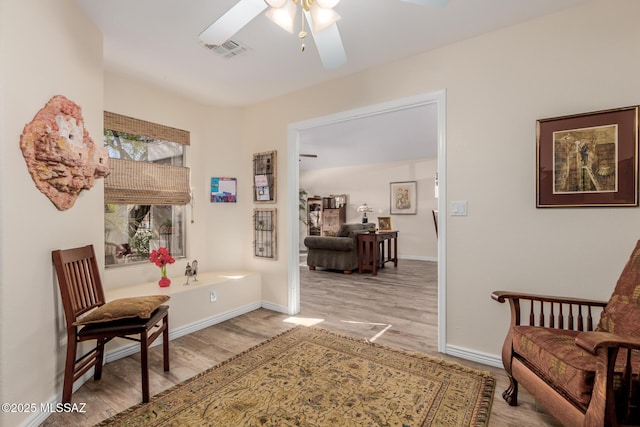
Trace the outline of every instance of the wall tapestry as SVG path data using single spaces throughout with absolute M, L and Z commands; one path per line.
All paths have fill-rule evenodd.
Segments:
M 95 179 L 109 175 L 108 153 L 105 147 L 96 146 L 85 128 L 80 106 L 61 95 L 55 95 L 47 103 L 24 128 L 20 140 L 20 146 L 29 171 L 38 189 L 49 198 L 58 209 L 62 211 L 72 207 L 81 191 L 92 189 Z

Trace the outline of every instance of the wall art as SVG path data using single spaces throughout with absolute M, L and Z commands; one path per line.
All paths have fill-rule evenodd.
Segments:
M 30 174 L 37 188 L 50 199 L 57 209 L 63 211 L 72 207 L 82 190 L 88 190 L 93 187 L 95 178 L 106 177 L 109 173 L 108 151 L 103 147 L 95 145 L 84 125 L 80 106 L 60 94 L 51 98 L 45 105 L 24 128 L 20 140 L 20 146 Z
M 276 173 L 277 169 L 276 160 L 276 151 L 270 151 L 253 154 L 254 202 L 259 203 L 276 203 Z
M 638 106 L 629 107 L 537 120 L 537 207 L 626 206 L 638 206 Z
M 390 182 L 390 214 L 394 215 L 403 214 L 417 214 L 417 181 L 406 181 L 404 182 Z
M 212 177 L 211 180 L 210 201 L 213 203 L 233 203 L 237 202 L 237 185 L 236 178 L 218 177 Z

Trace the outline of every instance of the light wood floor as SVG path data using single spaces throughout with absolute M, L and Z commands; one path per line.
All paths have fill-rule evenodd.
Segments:
M 301 312 L 296 319 L 320 319 L 318 325 L 333 330 L 370 339 L 378 343 L 426 353 L 482 370 L 489 370 L 495 375 L 497 382 L 489 426 L 558 426 L 552 418 L 536 409 L 533 399 L 521 388 L 518 407 L 509 407 L 500 396 L 507 385 L 507 378 L 502 370 L 437 353 L 437 265 L 433 262 L 400 260 L 398 268 L 386 267 L 375 277 L 368 274 L 345 274 L 320 270 L 311 271 L 301 266 Z M 150 353 L 150 386 L 152 395 L 160 392 L 191 377 L 196 374 L 258 344 L 268 338 L 295 326 L 288 315 L 260 309 L 172 341 L 170 347 L 171 371 L 166 373 L 162 371 L 161 347 L 153 347 Z M 102 380 L 96 382 L 90 380 L 74 393 L 72 402 L 86 402 L 86 414 L 53 414 L 41 425 L 46 426 L 90 426 L 141 401 L 139 357 L 134 355 L 105 365 Z

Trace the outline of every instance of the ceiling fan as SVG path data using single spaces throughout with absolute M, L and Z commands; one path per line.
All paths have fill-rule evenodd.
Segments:
M 306 20 L 314 40 L 321 60 L 325 68 L 338 68 L 346 62 L 346 54 L 336 22 L 341 18 L 333 9 L 341 0 L 240 0 L 235 5 L 203 31 L 199 36 L 200 40 L 207 45 L 220 46 L 260 14 L 267 9 L 266 16 L 275 23 L 292 33 L 296 16 L 300 4 L 300 12 L 304 17 L 301 21 L 301 29 L 297 36 L 301 39 L 301 51 L 305 49 L 304 39 L 306 38 L 305 24 Z M 446 5 L 450 0 L 399 0 L 418 5 L 440 7 Z

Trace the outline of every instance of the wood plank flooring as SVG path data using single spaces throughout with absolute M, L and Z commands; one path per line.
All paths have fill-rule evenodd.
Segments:
M 260 309 L 172 341 L 170 346 L 171 372 L 165 373 L 162 369 L 161 347 L 153 347 L 150 352 L 150 389 L 152 396 L 258 344 L 266 339 L 295 326 L 291 321 L 314 323 L 325 328 L 369 339 L 378 343 L 425 353 L 479 369 L 492 371 L 497 381 L 489 426 L 559 426 L 553 419 L 536 408 L 533 399 L 521 387 L 519 407 L 509 407 L 500 396 L 508 381 L 502 370 L 437 353 L 437 264 L 433 262 L 400 260 L 398 268 L 387 265 L 376 277 L 366 274 L 345 274 L 321 270 L 311 271 L 301 265 L 301 313 L 292 319 L 288 315 Z M 53 414 L 41 425 L 46 426 L 90 426 L 141 401 L 139 355 L 134 355 L 105 365 L 102 380 L 95 382 L 91 379 L 73 394 L 72 402 L 86 402 L 86 414 Z

